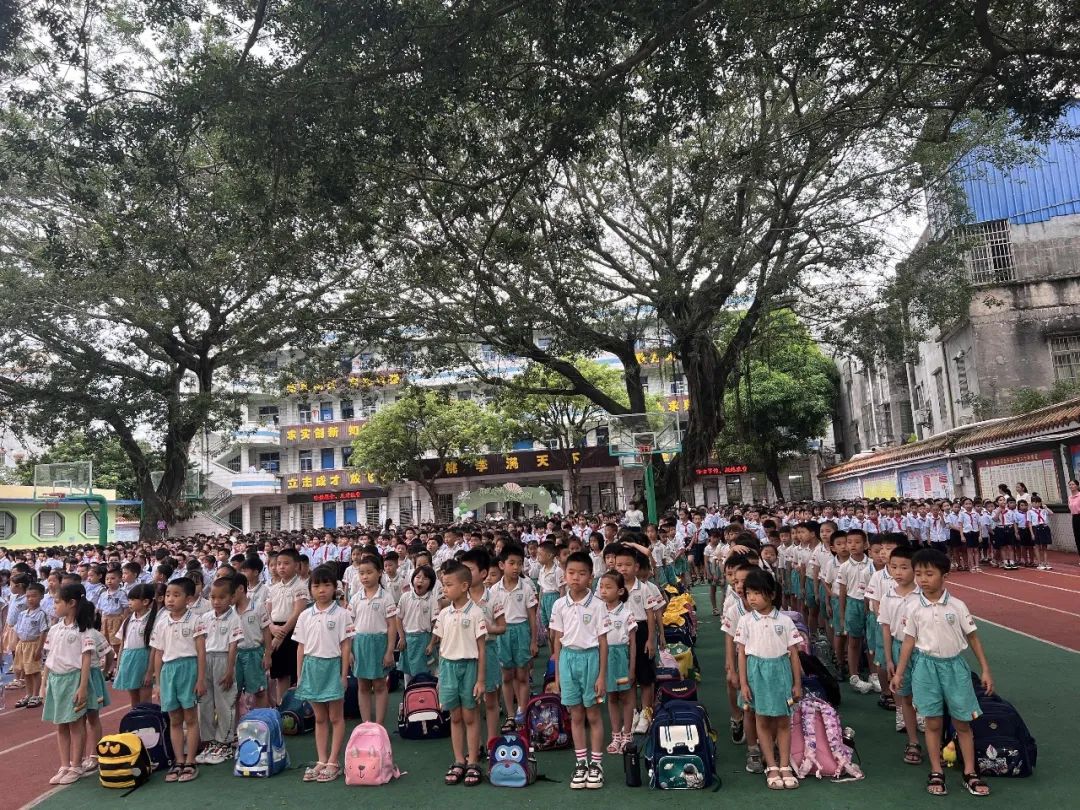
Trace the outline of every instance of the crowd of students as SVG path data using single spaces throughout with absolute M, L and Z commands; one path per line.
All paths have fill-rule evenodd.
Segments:
M 197 778 L 200 765 L 221 764 L 234 754 L 237 702 L 274 706 L 291 686 L 315 708 L 317 761 L 303 771 L 304 782 L 330 782 L 340 777 L 344 732 L 343 697 L 350 675 L 356 678 L 363 721 L 385 723 L 388 701 L 386 672 L 396 666 L 408 678 L 437 670 L 441 707 L 450 712 L 452 761 L 445 784 L 479 785 L 483 744 L 507 722 L 522 723 L 537 655 L 554 660 L 554 686 L 570 713 L 574 755 L 571 789 L 604 786 L 603 754 L 617 754 L 651 723 L 666 586 L 706 585 L 724 637 L 732 743 L 747 744 L 746 771 L 764 774 L 771 790 L 799 787 L 790 759 L 791 707 L 801 698 L 800 632 L 784 609 L 803 614 L 810 640 L 830 646 L 850 686 L 859 693 L 877 692 L 906 734 L 905 763 L 930 762 L 929 793 L 946 792 L 939 750 L 943 716 L 952 716 L 964 762 L 963 784 L 975 795 L 989 792 L 975 772 L 971 734 L 964 719 L 979 714 L 963 653 L 969 646 L 981 665 L 983 686 L 992 690 L 992 678 L 969 611 L 944 585 L 950 570 L 1046 565 L 1047 515 L 1036 495 L 1014 502 L 1004 495 L 995 502 L 864 503 L 677 510 L 657 526 L 615 515 L 470 526 L 316 530 L 175 538 L 161 542 L 0 553 L 5 665 L 14 668 L 20 708 L 44 707 L 43 719 L 56 725 L 60 762 L 52 784 L 68 784 L 96 772 L 95 744 L 101 733 L 98 712 L 111 701 L 107 680 L 134 705 L 151 699 L 170 715 L 175 762 L 164 781 L 185 782 Z M 611 735 L 605 747 L 604 704 Z

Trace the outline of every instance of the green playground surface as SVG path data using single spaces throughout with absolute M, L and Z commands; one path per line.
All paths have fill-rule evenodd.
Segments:
M 327 784 L 301 783 L 301 769 L 315 758 L 312 736 L 286 738 L 293 769 L 266 780 L 236 778 L 228 765 L 201 767 L 199 779 L 187 784 L 164 784 L 162 775 L 127 797 L 87 779 L 45 799 L 39 808 L 113 808 L 125 806 L 159 806 L 251 808 L 295 807 L 314 802 L 327 808 L 351 803 L 418 808 L 475 808 L 479 802 L 498 807 L 551 807 L 568 800 L 596 807 L 646 808 L 663 799 L 651 789 L 625 787 L 621 756 L 605 755 L 606 786 L 601 790 L 570 790 L 571 751 L 541 753 L 538 758 L 541 773 L 555 781 L 541 781 L 522 790 L 498 789 L 486 783 L 473 788 L 443 786 L 442 777 L 452 758 L 448 740 L 406 741 L 390 730 L 397 766 L 406 773 L 393 783 L 377 788 L 347 787 L 342 780 Z M 905 808 L 931 800 L 924 788 L 928 765 L 910 766 L 901 762 L 905 738 L 895 732 L 893 714 L 876 707 L 876 695 L 857 696 L 845 684 L 840 710 L 843 723 L 856 731 L 855 742 L 866 779 L 838 784 L 807 778 L 798 791 L 768 791 L 763 776 L 744 772 L 745 747 L 732 745 L 728 736 L 729 713 L 723 679 L 723 650 L 718 619 L 709 615 L 706 593 L 696 592 L 702 611 L 697 650 L 703 675 L 699 695 L 719 733 L 718 768 L 723 783 L 719 792 L 685 791 L 662 798 L 685 807 L 715 806 L 719 802 L 766 800 L 799 808 Z M 1080 729 L 1080 704 L 1076 699 L 1076 677 L 1079 655 L 985 623 L 979 629 L 990 660 L 999 693 L 1017 706 L 1041 747 L 1036 775 L 1026 779 L 989 779 L 995 804 L 1024 802 L 1030 806 L 1062 807 L 1075 806 L 1071 735 Z M 945 773 L 950 795 L 932 802 L 937 807 L 981 803 L 963 789 L 958 768 Z M 390 717 L 395 718 L 400 692 L 392 696 Z

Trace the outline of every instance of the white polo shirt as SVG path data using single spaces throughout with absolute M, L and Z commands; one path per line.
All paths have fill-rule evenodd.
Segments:
M 356 634 L 383 633 L 388 632 L 389 620 L 398 615 L 398 609 L 392 594 L 380 586 L 376 593 L 369 598 L 363 590 L 356 594 L 348 604 L 353 617 L 353 626 Z
M 497 594 L 503 599 L 504 609 L 507 624 L 517 624 L 528 620 L 528 610 L 536 607 L 538 601 L 535 587 L 532 582 L 521 576 L 513 590 L 505 586 L 505 580 L 501 579 L 491 586 L 491 591 Z
M 866 588 L 874 569 L 873 562 L 867 557 L 860 561 L 850 558 L 841 565 L 837 574 L 837 578 L 842 585 L 846 586 L 848 598 L 864 599 Z
M 269 586 L 270 613 L 272 622 L 282 624 L 288 622 L 292 615 L 296 603 L 301 601 L 305 607 L 311 602 L 307 585 L 297 574 L 287 582 L 275 582 Z
M 440 639 L 440 656 L 447 660 L 476 660 L 479 656 L 480 640 L 486 636 L 487 629 L 482 610 L 472 600 L 468 600 L 460 610 L 451 604 L 441 610 L 436 619 L 433 634 Z M 495 666 L 494 662 L 487 662 L 491 666 Z
M 911 605 L 919 599 L 920 592 L 917 586 L 911 593 L 902 596 L 896 592 L 895 583 L 884 592 L 879 603 L 877 616 L 879 625 L 889 626 L 891 636 L 902 642 L 906 626 L 906 614 Z
M 425 595 L 419 596 L 413 591 L 403 593 L 397 605 L 399 616 L 405 633 L 426 632 L 431 632 L 434 621 L 438 614 L 438 599 L 430 588 Z
M 206 652 L 228 652 L 229 645 L 242 641 L 243 633 L 240 619 L 234 607 L 230 606 L 219 616 L 212 610 L 203 616 L 207 631 Z
M 552 608 L 550 628 L 561 633 L 561 645 L 570 649 L 581 650 L 596 649 L 599 645 L 599 638 L 608 634 L 609 622 L 606 606 L 600 598 L 588 591 L 581 601 L 575 601 L 568 595 L 557 600 Z
M 774 608 L 770 613 L 763 615 L 755 610 L 741 617 L 736 630 L 734 640 L 745 648 L 746 655 L 761 658 L 776 658 L 788 654 L 790 647 L 801 643 L 803 639 L 791 618 Z
M 968 647 L 967 635 L 976 631 L 976 626 L 966 604 L 953 597 L 945 590 L 938 602 L 931 602 L 922 594 L 908 606 L 906 615 L 905 634 L 916 638 L 915 646 L 921 653 L 940 658 L 955 657 Z
M 608 647 L 615 645 L 624 645 L 629 644 L 630 633 L 634 631 L 637 623 L 626 603 L 619 603 L 618 607 L 608 611 L 609 627 L 607 634 Z
M 158 615 L 163 617 L 156 624 L 151 636 L 150 646 L 154 649 L 162 651 L 162 661 L 167 662 L 181 658 L 196 656 L 197 652 L 195 640 L 198 636 L 205 636 L 207 631 L 204 615 L 199 615 L 188 609 L 180 619 L 174 619 L 167 610 Z
M 341 656 L 341 643 L 354 635 L 352 618 L 348 610 L 334 602 L 321 612 L 314 604 L 303 611 L 297 621 L 293 635 L 294 641 L 304 646 L 304 656 L 327 659 L 337 658 Z
M 92 666 L 95 649 L 94 637 L 87 631 L 80 631 L 75 623 L 68 624 L 62 621 L 50 628 L 44 646 L 46 653 L 46 666 L 51 673 L 64 674 L 81 669 L 83 653 L 90 652 Z
M 490 635 L 490 631 L 497 620 L 505 615 L 505 595 L 493 591 L 491 588 L 485 587 L 483 595 L 479 600 L 473 599 L 474 602 L 483 612 L 486 624 L 489 630 L 487 642 L 492 643 L 496 640 Z
M 387 591 L 396 604 L 404 591 L 404 586 L 407 583 L 399 567 L 395 577 L 391 578 L 384 572 L 380 578 L 381 587 Z
M 747 610 L 741 599 L 736 595 L 733 590 L 730 593 L 731 598 L 730 602 L 726 599 L 722 615 L 721 626 L 721 631 L 733 637 L 736 633 L 740 620 L 747 614 Z
M 961 520 L 961 528 L 963 533 L 979 532 L 979 517 L 977 513 L 973 511 L 962 510 L 960 514 Z
M 268 605 L 264 603 L 260 605 L 249 601 L 247 609 L 243 611 L 236 611 L 241 630 L 241 638 L 238 644 L 238 649 L 252 649 L 257 648 L 263 644 L 263 630 L 271 624 Z
M 553 563 L 551 567 L 547 569 L 541 566 L 539 573 L 538 580 L 541 594 L 548 593 L 559 593 L 565 581 L 563 571 L 557 563 Z
M 117 631 L 114 637 L 122 643 L 122 649 L 142 649 L 146 647 L 145 638 L 145 628 L 150 616 L 150 610 L 146 610 L 141 617 L 133 614 L 127 619 L 126 624 Z
M 893 580 L 889 574 L 887 566 L 874 570 L 867 584 L 865 591 L 865 598 L 872 602 L 879 602 L 886 590 L 892 586 Z
M 247 592 L 247 597 L 249 602 L 257 606 L 266 608 L 268 616 L 270 603 L 269 594 L 269 586 L 260 581 L 254 588 L 249 588 Z
M 642 623 L 647 621 L 647 611 L 657 609 L 663 605 L 664 601 L 658 589 L 653 583 L 637 579 L 634 584 L 629 590 L 628 604 L 636 621 Z

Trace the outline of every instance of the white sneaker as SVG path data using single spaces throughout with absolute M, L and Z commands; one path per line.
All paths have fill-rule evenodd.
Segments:
M 208 757 L 216 750 L 218 743 L 211 741 L 199 752 L 195 755 L 195 762 L 198 764 L 208 764 Z
M 921 715 L 917 715 L 917 727 L 920 732 L 925 732 L 925 717 Z
M 207 752 L 204 759 L 204 763 L 208 765 L 215 765 L 222 764 L 227 758 L 228 747 L 224 744 L 214 744 Z
M 630 725 L 630 731 L 631 735 L 637 732 L 637 728 L 639 724 L 641 714 L 640 710 L 635 709 L 633 715 L 632 721 Z
M 869 677 L 869 682 L 876 693 L 881 693 L 882 689 L 879 677 L 876 673 L 872 673 Z
M 651 709 L 647 707 L 642 710 L 642 711 L 637 723 L 634 727 L 634 733 L 647 734 L 651 723 L 652 715 Z
M 905 729 L 905 723 L 901 707 L 898 702 L 895 712 L 895 729 L 898 733 Z

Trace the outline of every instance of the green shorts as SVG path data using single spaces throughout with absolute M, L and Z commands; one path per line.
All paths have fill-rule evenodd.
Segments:
M 903 675 L 900 688 L 894 693 L 904 697 L 912 695 L 912 674 L 918 653 L 914 648 L 911 657 Z M 893 665 L 897 666 L 899 662 L 902 645 L 901 640 L 895 637 L 892 641 L 892 649 Z
M 457 708 L 473 709 L 477 706 L 474 691 L 477 681 L 477 673 L 478 663 L 476 659 L 449 660 L 440 658 L 438 688 L 440 708 L 448 711 Z
M 840 600 L 839 596 L 833 595 L 829 597 L 832 610 L 831 625 L 835 635 L 845 635 L 844 617 L 841 615 L 839 605 Z
M 582 705 L 589 708 L 597 703 L 596 684 L 600 671 L 600 657 L 598 648 L 582 650 L 570 648 L 562 648 L 559 653 L 558 670 L 561 701 L 564 706 L 573 706 Z
M 497 639 L 499 664 L 502 669 L 509 669 L 527 666 L 531 658 L 531 632 L 528 620 L 506 625 L 506 631 Z
M 864 600 L 848 597 L 846 601 L 844 621 L 846 630 L 846 635 L 853 638 L 863 638 L 866 632 L 866 618 L 867 612 Z
M 194 708 L 198 702 L 195 692 L 198 670 L 196 656 L 188 656 L 163 663 L 161 668 L 159 690 L 161 711 L 166 712 Z
M 254 648 L 237 650 L 235 669 L 235 679 L 238 693 L 249 694 L 255 694 L 267 690 L 267 680 L 266 671 L 263 666 L 264 649 L 261 645 Z
M 803 588 L 805 605 L 807 611 L 814 610 L 817 608 L 817 589 L 813 580 L 808 578 L 805 583 L 805 587 Z
M 502 675 L 501 668 L 496 665 L 498 660 L 498 642 L 497 638 L 489 638 L 485 645 L 485 693 L 490 693 L 498 690 L 502 682 Z
M 926 717 L 941 717 L 947 712 L 955 720 L 968 721 L 978 718 L 982 713 L 972 685 L 970 668 L 962 655 L 949 658 L 937 658 L 920 653 L 908 667 L 912 669 L 911 682 L 913 702 L 918 712 Z

